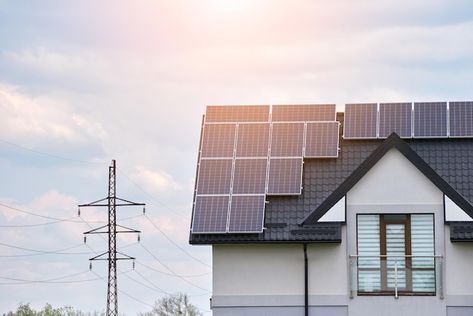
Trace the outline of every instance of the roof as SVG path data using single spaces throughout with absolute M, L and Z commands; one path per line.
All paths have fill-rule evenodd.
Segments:
M 340 150 L 339 157 L 335 159 L 304 159 L 303 190 L 302 195 L 289 197 L 277 196 L 268 196 L 265 214 L 265 229 L 263 233 L 247 235 L 243 234 L 190 234 L 190 244 L 197 244 L 271 242 L 281 243 L 322 242 L 336 242 L 341 240 L 340 233 L 341 223 L 316 223 L 318 219 L 327 211 L 386 153 L 391 148 L 395 147 L 402 153 L 442 191 L 473 218 L 473 158 L 473 139 L 461 138 L 426 139 L 401 139 L 396 135 L 391 135 L 388 139 L 384 140 L 375 139 L 371 140 L 340 140 Z M 343 124 L 343 114 L 339 113 L 338 120 Z
M 471 222 L 450 222 L 450 240 L 453 242 L 458 242 L 473 241 L 473 223 Z

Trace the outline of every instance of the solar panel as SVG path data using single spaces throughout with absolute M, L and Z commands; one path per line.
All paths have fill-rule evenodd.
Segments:
M 229 232 L 238 233 L 261 233 L 263 230 L 263 226 L 265 202 L 265 195 L 246 195 L 242 196 L 233 196 L 230 209 Z
M 303 162 L 302 158 L 270 158 L 270 165 L 268 185 L 267 195 L 297 195 L 301 194 L 302 176 L 302 166 Z
M 271 138 L 271 157 L 300 157 L 302 156 L 304 133 L 304 123 L 273 123 L 271 131 L 272 131 Z
M 269 138 L 270 128 L 270 123 L 251 123 L 247 124 L 243 123 L 238 125 L 238 132 L 236 150 L 236 157 L 267 157 L 268 155 Z
M 292 106 L 280 105 L 273 108 L 273 118 L 277 122 L 270 122 L 269 106 L 208 106 L 202 132 L 202 138 L 199 159 L 192 228 L 192 233 L 261 233 L 263 229 L 265 202 L 266 195 L 301 195 L 304 140 L 308 137 L 310 143 L 309 148 L 322 157 L 337 154 L 338 144 L 338 129 L 339 123 L 334 121 L 336 114 L 335 105 L 300 105 Z M 327 122 L 317 124 L 311 122 Z M 309 133 L 306 137 L 306 128 Z
M 197 190 L 197 194 L 230 194 L 230 187 L 232 168 L 232 159 L 201 159 L 200 164 L 198 175 Z
M 344 123 L 344 139 L 369 139 L 377 137 L 377 103 L 372 103 L 370 104 L 346 104 L 345 108 Z
M 236 124 L 205 124 L 203 130 L 203 135 L 201 149 L 201 157 L 222 157 L 233 157 L 234 145 L 235 140 Z
M 450 129 L 450 137 L 473 137 L 473 101 L 467 102 L 449 102 Z
M 393 132 L 397 133 L 400 137 L 404 138 L 408 138 L 412 137 L 412 103 L 381 103 L 379 107 L 379 138 L 385 138 L 389 136 Z
M 206 123 L 213 122 L 269 122 L 269 112 L 270 108 L 269 105 L 253 105 L 251 106 L 207 106 L 207 109 L 205 119 Z
M 304 157 L 313 158 L 334 158 L 338 157 L 339 137 L 339 122 L 316 122 L 312 123 L 307 123 L 306 134 L 306 140 Z
M 336 104 L 320 104 L 316 105 L 272 105 L 272 122 L 297 121 L 334 121 L 336 118 Z
M 193 233 L 225 233 L 229 206 L 229 196 L 197 196 L 194 207 L 192 230 Z
M 447 102 L 427 102 L 425 103 L 414 103 L 414 137 L 447 137 Z
M 233 182 L 233 194 L 265 194 L 266 178 L 267 164 L 267 158 L 263 159 L 236 159 L 235 164 L 235 168 Z

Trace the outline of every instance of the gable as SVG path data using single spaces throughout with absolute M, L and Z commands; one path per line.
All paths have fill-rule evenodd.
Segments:
M 441 176 L 403 140 L 395 133 L 393 133 L 379 146 L 355 169 L 351 173 L 323 202 L 319 204 L 317 208 L 313 211 L 300 222 L 300 225 L 313 225 L 336 203 L 352 189 L 390 150 L 395 148 L 441 191 L 447 196 L 469 216 L 473 219 L 473 205 Z
M 431 181 L 396 148 L 391 148 L 360 180 L 347 194 L 348 198 L 347 203 L 350 204 L 443 204 L 443 194 Z

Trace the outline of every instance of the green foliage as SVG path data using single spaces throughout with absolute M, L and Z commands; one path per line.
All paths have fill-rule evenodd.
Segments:
M 29 303 L 25 304 L 21 303 L 20 304 L 15 312 L 11 311 L 2 315 L 5 316 L 103 316 L 106 314 L 97 312 L 91 313 L 85 313 L 68 306 L 59 308 L 53 308 L 50 304 L 46 304 L 42 310 L 38 311 L 33 310 L 29 305 Z
M 190 303 L 186 294 L 180 293 L 161 298 L 157 301 L 156 301 L 152 311 L 147 313 L 141 314 L 141 316 L 202 316 L 203 314 L 199 312 L 198 308 Z

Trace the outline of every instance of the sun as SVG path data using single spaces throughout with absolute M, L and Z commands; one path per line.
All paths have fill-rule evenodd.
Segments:
M 247 9 L 250 2 L 249 0 L 212 0 L 213 5 L 223 11 L 232 12 L 245 11 L 243 10 Z

